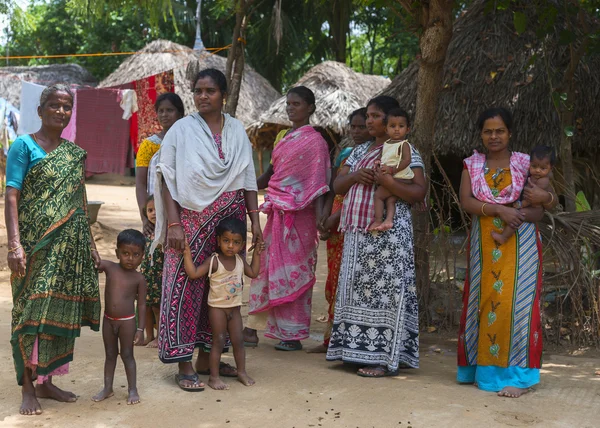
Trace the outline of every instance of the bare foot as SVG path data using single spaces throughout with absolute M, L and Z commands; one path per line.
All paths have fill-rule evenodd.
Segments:
M 385 221 L 380 224 L 381 225 L 374 229 L 380 231 L 385 231 L 389 230 L 393 228 L 393 223 L 394 222 L 385 220 Z
M 40 404 L 37 399 L 34 391 L 29 392 L 22 391 L 22 403 L 20 409 L 20 414 L 25 415 L 38 415 L 42 414 L 42 409 Z
M 325 353 L 327 352 L 327 348 L 324 344 L 320 344 L 316 346 L 308 349 L 306 352 L 309 353 Z
M 498 391 L 498 396 L 510 398 L 518 398 L 523 395 L 531 391 L 527 388 L 505 387 L 499 393 Z
M 92 397 L 92 401 L 97 402 L 99 402 L 111 397 L 114 395 L 112 388 L 104 388 L 104 389 L 99 392 L 99 393 Z
M 139 343 L 136 343 L 135 346 L 146 346 L 151 342 L 156 340 L 153 336 L 151 337 L 145 337 L 144 341 Z
M 243 331 L 243 336 L 244 346 L 257 346 L 259 341 L 258 335 L 256 330 L 245 327 Z
M 237 378 L 239 382 L 246 386 L 251 386 L 255 384 L 255 382 L 252 378 L 247 375 L 248 374 L 244 372 L 242 373 L 238 373 L 238 377 Z
M 128 405 L 132 405 L 140 403 L 140 399 L 136 388 L 129 390 L 129 394 L 128 396 L 127 403 Z
M 36 385 L 36 394 L 37 398 L 44 398 L 53 399 L 60 402 L 73 402 L 77 401 L 76 395 L 71 392 L 62 390 L 52 383 L 50 382 L 44 382 L 46 383 Z
M 157 337 L 146 344 L 146 347 L 149 348 L 158 348 L 158 344 Z
M 212 388 L 216 390 L 227 390 L 229 389 L 229 385 L 223 382 L 219 377 L 215 378 L 211 376 L 208 381 L 208 385 Z
M 368 231 L 376 231 L 380 230 L 378 228 L 381 226 L 383 222 L 379 220 L 375 221 L 368 227 Z
M 506 238 L 501 234 L 497 232 L 493 231 L 492 230 L 491 234 L 495 242 L 499 244 L 500 245 L 504 244 L 506 242 Z

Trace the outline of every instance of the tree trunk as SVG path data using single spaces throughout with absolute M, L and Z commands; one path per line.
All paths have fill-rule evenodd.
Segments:
M 199 51 L 201 51 L 205 48 L 201 37 L 201 8 L 202 0 L 198 0 L 197 2 L 196 13 L 196 35 L 194 45 L 194 50 Z
M 243 72 L 245 63 L 244 52 L 245 41 L 244 36 L 247 23 L 246 12 L 253 0 L 238 0 L 236 3 L 236 23 L 234 29 L 232 40 L 232 44 L 227 58 L 226 67 L 226 75 L 228 87 L 228 92 L 227 103 L 224 109 L 225 112 L 235 116 L 243 77 Z
M 576 204 L 575 199 L 576 195 L 575 180 L 575 176 L 573 164 L 572 145 L 572 137 L 567 136 L 565 132 L 566 128 L 574 125 L 574 114 L 572 108 L 564 108 L 560 115 L 561 129 L 561 136 L 559 154 L 561 162 L 563 177 L 564 181 L 565 211 L 572 212 L 576 212 Z M 567 90 L 566 89 L 567 98 L 566 102 L 567 106 L 572 106 L 574 102 L 575 98 L 573 87 L 573 82 L 571 81 Z
M 346 63 L 347 35 L 349 34 L 352 0 L 334 0 L 330 2 L 330 11 L 328 20 L 330 28 L 330 34 L 332 38 L 333 50 L 335 54 L 335 61 Z
M 432 0 L 428 2 L 421 2 L 420 18 L 422 31 L 419 40 L 421 55 L 418 77 L 416 110 L 411 140 L 420 152 L 424 162 L 427 178 L 431 176 L 431 163 L 439 94 L 442 88 L 443 78 L 443 68 L 448 47 L 452 37 L 453 13 L 453 1 L 447 0 Z M 429 217 L 427 211 L 418 211 L 414 218 L 415 246 L 415 259 L 417 274 L 417 288 L 423 300 L 428 301 L 429 279 L 429 266 L 428 249 L 430 240 L 429 227 Z
M 375 56 L 376 44 L 377 28 L 377 24 L 375 24 L 373 30 L 372 42 L 370 43 L 371 47 L 371 52 L 370 65 L 369 74 L 373 74 L 374 70 Z

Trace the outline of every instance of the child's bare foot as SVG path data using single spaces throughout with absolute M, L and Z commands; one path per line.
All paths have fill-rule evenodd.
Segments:
M 20 414 L 25 415 L 38 415 L 42 414 L 42 409 L 40 404 L 37 399 L 34 391 L 28 392 L 22 391 L 22 403 L 20 409 Z
M 132 405 L 140 403 L 140 398 L 139 396 L 136 388 L 129 390 L 129 393 L 127 403 L 128 405 Z
M 311 348 L 310 348 L 305 352 L 309 353 L 325 353 L 327 352 L 327 348 L 323 343 Z
M 112 388 L 110 389 L 104 388 L 104 389 L 99 392 L 99 393 L 92 397 L 92 401 L 97 402 L 99 402 L 111 397 L 114 395 Z
M 518 398 L 523 395 L 529 392 L 529 388 L 504 387 L 499 393 L 498 391 L 498 396 L 502 397 L 513 398 Z
M 376 228 L 373 230 L 381 231 L 385 231 L 389 230 L 393 228 L 393 223 L 394 222 L 385 220 L 384 222 L 383 222 Z
M 244 372 L 242 373 L 238 373 L 238 377 L 237 378 L 239 382 L 246 386 L 251 386 L 255 384 L 255 382 L 252 378 L 247 375 L 248 374 Z
M 378 231 L 380 226 L 381 226 L 383 222 L 379 220 L 376 220 L 368 227 L 368 231 Z
M 157 337 L 146 344 L 146 347 L 149 348 L 158 348 L 158 344 Z
M 216 390 L 227 390 L 229 389 L 229 385 L 223 382 L 219 377 L 215 378 L 211 376 L 208 381 L 208 385 L 212 388 Z M 238 379 L 240 377 L 239 373 L 238 375 Z
M 75 394 L 71 392 L 62 390 L 55 385 L 51 382 L 44 382 L 46 383 L 36 385 L 36 394 L 37 398 L 44 398 L 53 399 L 60 402 L 74 402 L 78 400 Z
M 151 337 L 146 337 L 143 342 L 137 343 L 136 342 L 135 346 L 146 346 L 150 343 L 156 340 L 153 336 Z
M 497 232 L 493 231 L 492 230 L 491 234 L 495 242 L 501 245 L 505 243 L 506 242 L 506 238 L 501 234 Z

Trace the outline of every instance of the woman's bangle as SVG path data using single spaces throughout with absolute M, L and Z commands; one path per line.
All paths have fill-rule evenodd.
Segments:
M 253 213 L 258 213 L 261 211 L 258 209 L 254 209 L 256 210 L 248 210 L 247 212 L 248 214 Z
M 178 222 L 176 222 L 168 224 L 168 229 L 175 226 L 180 226 L 182 225 Z
M 482 215 L 487 217 L 487 215 L 484 210 L 484 208 L 487 204 L 488 206 L 488 203 L 483 203 L 483 205 L 481 207 L 481 211 Z
M 8 253 L 12 253 L 17 251 L 18 250 L 22 248 L 22 245 L 18 245 L 13 248 L 8 249 Z
M 142 328 L 138 328 L 135 330 L 142 332 L 145 330 Z
M 551 198 L 550 202 L 545 203 L 542 205 L 546 206 L 544 205 L 549 205 L 553 203 L 554 199 L 554 196 L 552 192 L 547 192 L 550 194 Z

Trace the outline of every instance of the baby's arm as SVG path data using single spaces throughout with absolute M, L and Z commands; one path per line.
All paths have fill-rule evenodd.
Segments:
M 260 254 L 264 251 L 265 247 L 264 241 L 256 244 L 253 255 L 251 265 L 249 265 L 244 259 L 244 274 L 250 278 L 255 278 L 259 275 L 260 271 Z
M 144 339 L 144 328 L 146 324 L 146 303 L 147 287 L 147 283 L 143 275 L 139 273 L 140 279 L 138 285 L 137 299 L 138 319 L 138 325 L 134 339 L 134 344 L 138 344 L 143 343 Z
M 536 179 L 532 177 L 530 177 L 530 181 L 537 186 L 543 189 L 543 190 L 550 191 L 550 178 L 548 177 L 542 177 L 538 179 Z M 521 203 L 521 207 L 524 208 L 532 206 L 532 205 L 529 201 L 525 200 L 524 199 Z M 540 205 L 535 205 L 538 206 Z
M 184 252 L 184 264 L 185 270 L 187 274 L 190 279 L 197 279 L 207 275 L 209 270 L 211 257 L 207 258 L 200 266 L 196 267 L 193 261 L 190 248 L 188 243 L 186 241 Z M 216 264 L 213 268 L 213 273 L 216 269 Z

